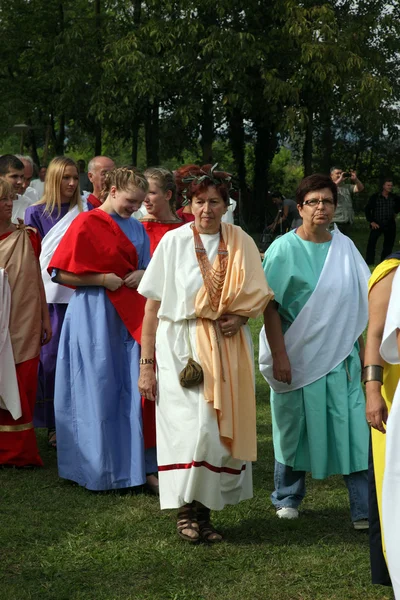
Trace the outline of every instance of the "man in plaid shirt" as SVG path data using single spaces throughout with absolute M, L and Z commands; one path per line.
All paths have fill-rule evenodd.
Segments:
M 393 182 L 391 178 L 386 178 L 383 182 L 382 191 L 371 196 L 365 208 L 365 215 L 370 224 L 370 234 L 367 246 L 366 257 L 366 262 L 370 265 L 375 264 L 375 251 L 378 238 L 383 234 L 384 238 L 383 247 L 381 255 L 381 262 L 392 253 L 396 235 L 396 214 L 400 211 L 399 202 L 399 198 L 392 194 Z

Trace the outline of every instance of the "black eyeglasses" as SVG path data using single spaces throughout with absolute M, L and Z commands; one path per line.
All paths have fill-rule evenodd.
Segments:
M 325 207 L 331 207 L 334 205 L 334 201 L 331 199 L 311 199 L 306 201 L 305 202 L 304 200 L 303 205 L 307 205 L 313 208 L 317 207 L 321 202 Z

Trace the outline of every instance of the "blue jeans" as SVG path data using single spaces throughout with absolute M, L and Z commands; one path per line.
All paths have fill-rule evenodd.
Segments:
M 276 508 L 287 507 L 298 508 L 304 497 L 306 492 L 304 471 L 295 471 L 290 467 L 275 461 L 274 478 L 275 489 L 271 496 L 271 501 Z M 362 519 L 368 519 L 368 471 L 360 471 L 343 476 L 348 490 L 349 497 L 351 518 L 353 522 Z

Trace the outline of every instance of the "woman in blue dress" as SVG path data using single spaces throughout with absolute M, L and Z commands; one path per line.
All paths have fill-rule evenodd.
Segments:
M 101 207 L 78 216 L 71 225 L 57 249 L 49 266 L 53 279 L 58 283 L 76 288 L 68 307 L 61 335 L 56 369 L 55 400 L 59 475 L 91 490 L 108 490 L 138 486 L 146 483 L 146 475 L 157 470 L 154 448 L 145 452 L 143 440 L 141 400 L 137 385 L 139 370 L 141 325 L 144 309 L 144 299 L 135 291 L 150 260 L 149 239 L 141 223 L 130 216 L 139 208 L 146 195 L 148 185 L 143 175 L 134 169 L 120 168 L 108 173 L 106 179 L 106 199 Z
M 275 301 L 269 304 L 264 314 L 265 330 L 260 335 L 260 368 L 271 387 L 271 406 L 275 460 L 275 489 L 271 497 L 279 518 L 297 518 L 299 506 L 305 495 L 305 472 L 311 472 L 313 478 L 322 479 L 333 474 L 342 474 L 348 487 L 351 516 L 355 529 L 368 528 L 368 504 L 367 479 L 369 430 L 365 419 L 365 402 L 361 384 L 360 343 L 362 348 L 362 335 L 367 323 L 367 290 L 369 269 L 351 240 L 336 228 L 331 234 L 328 228 L 333 219 L 337 202 L 337 188 L 328 176 L 316 174 L 303 179 L 296 192 L 296 201 L 304 224 L 275 241 L 268 250 L 263 265 L 266 276 L 275 294 Z

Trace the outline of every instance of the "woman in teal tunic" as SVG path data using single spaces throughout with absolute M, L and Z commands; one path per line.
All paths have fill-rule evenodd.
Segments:
M 267 253 L 263 265 L 267 279 L 275 294 L 275 302 L 271 302 L 264 314 L 265 326 L 260 337 L 260 368 L 271 387 L 271 405 L 275 459 L 275 489 L 271 497 L 279 518 L 297 518 L 299 506 L 305 495 L 305 472 L 311 472 L 313 478 L 322 479 L 332 474 L 343 474 L 349 493 L 351 516 L 355 529 L 368 528 L 367 476 L 369 431 L 365 418 L 365 403 L 361 383 L 362 334 L 367 322 L 367 286 L 369 270 L 351 240 L 335 229 L 331 234 L 328 230 L 337 204 L 337 189 L 328 176 L 316 174 L 302 180 L 296 193 L 297 203 L 304 225 L 274 241 Z

